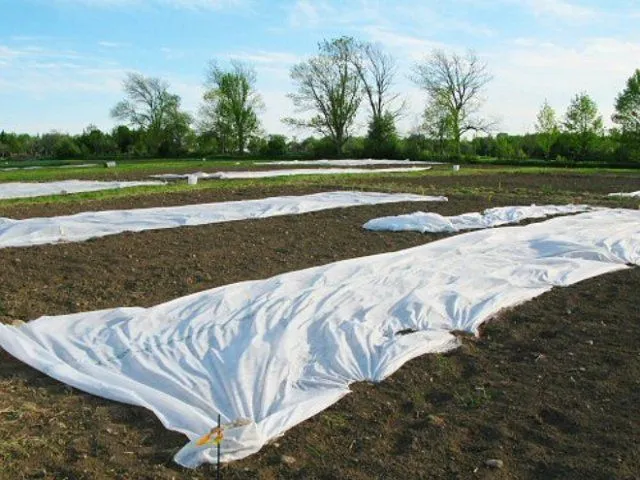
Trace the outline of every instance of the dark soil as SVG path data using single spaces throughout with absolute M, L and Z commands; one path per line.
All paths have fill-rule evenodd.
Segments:
M 627 192 L 640 190 L 640 176 L 621 175 L 549 174 L 540 175 L 526 174 L 501 174 L 436 176 L 427 174 L 417 177 L 396 176 L 381 176 L 371 179 L 348 177 L 339 180 L 327 178 L 312 185 L 285 185 L 264 183 L 259 186 L 222 189 L 215 188 L 216 181 L 211 180 L 211 188 L 171 193 L 135 195 L 105 199 L 84 199 L 76 197 L 78 201 L 68 202 L 25 202 L 0 204 L 0 217 L 20 218 L 68 215 L 89 210 L 98 211 L 102 210 L 172 206 L 199 203 L 240 200 L 280 195 L 295 195 L 325 191 L 350 189 L 377 190 L 386 189 L 427 194 L 445 195 L 456 201 L 460 196 L 481 195 L 490 199 L 495 195 L 511 204 L 541 202 L 560 202 L 591 203 L 610 206 L 622 206 L 636 208 L 640 203 L 639 199 L 608 198 L 603 195 L 614 192 Z
M 424 356 L 409 363 L 381 384 L 354 384 L 353 393 L 325 412 L 296 427 L 254 456 L 223 467 L 224 478 L 368 479 L 375 478 L 640 479 L 640 310 L 636 303 L 640 285 L 640 269 L 629 269 L 551 292 L 510 311 L 486 326 L 480 338 L 463 337 L 463 347 L 449 354 Z M 449 215 L 515 202 L 507 191 L 504 195 L 456 196 L 449 203 L 405 204 L 350 208 L 295 216 L 120 235 L 80 243 L 0 250 L 0 321 L 28 320 L 44 314 L 59 314 L 125 305 L 149 306 L 193 292 L 242 280 L 255 279 L 343 259 L 405 248 L 443 237 L 435 235 L 365 232 L 359 227 L 371 217 L 426 209 Z M 170 460 L 186 440 L 182 435 L 165 430 L 154 416 L 144 409 L 106 401 L 65 386 L 0 352 L 0 479 L 214 479 L 213 467 L 184 471 Z M 215 190 L 186 194 L 146 197 L 146 206 L 214 201 Z M 257 191 L 225 193 L 239 199 L 261 196 Z M 498 459 L 505 463 L 499 470 L 484 466 L 487 459 Z M 34 205 L 21 211 L 25 217 L 43 206 Z M 282 455 L 292 456 L 296 461 L 288 466 L 281 461 Z M 632 185 L 618 185 L 608 191 L 631 190 Z M 532 197 L 521 197 L 520 204 L 532 203 Z M 68 208 L 74 204 L 52 204 L 53 208 Z

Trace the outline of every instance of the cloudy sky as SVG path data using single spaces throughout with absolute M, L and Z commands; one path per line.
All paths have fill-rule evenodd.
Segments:
M 135 71 L 169 80 L 172 90 L 182 96 L 184 108 L 196 114 L 200 100 L 205 67 L 209 60 L 241 59 L 254 65 L 258 74 L 258 86 L 266 105 L 262 123 L 266 132 L 304 135 L 281 124 L 281 118 L 292 115 L 292 106 L 285 94 L 293 90 L 289 77 L 290 66 L 316 53 L 318 40 L 344 35 L 378 43 L 397 58 L 399 66 L 397 89 L 407 98 L 410 110 L 401 123 L 401 130 L 408 131 L 417 124 L 424 97 L 408 78 L 412 66 L 435 48 L 463 52 L 470 48 L 487 62 L 494 78 L 486 92 L 485 114 L 499 121 L 499 131 L 518 133 L 532 130 L 537 110 L 545 98 L 562 114 L 573 95 L 584 90 L 596 100 L 607 122 L 611 114 L 614 98 L 640 63 L 640 1 L 636 0 L 253 0 L 0 0 L 0 130 L 36 133 L 55 129 L 76 134 L 91 122 L 104 129 L 114 126 L 108 110 L 122 97 L 121 86 L 126 72 Z

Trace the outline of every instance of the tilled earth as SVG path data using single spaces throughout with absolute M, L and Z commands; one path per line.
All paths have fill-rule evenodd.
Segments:
M 509 311 L 487 325 L 479 338 L 463 336 L 463 347 L 446 355 L 428 355 L 410 362 L 382 384 L 354 384 L 353 393 L 328 410 L 289 431 L 285 436 L 248 459 L 223 466 L 223 478 L 354 478 L 527 478 L 640 479 L 640 321 L 637 293 L 640 289 L 640 270 L 633 268 L 556 290 Z M 45 314 L 60 314 L 126 305 L 148 306 L 219 285 L 260 278 L 343 259 L 401 249 L 436 240 L 445 235 L 365 232 L 360 225 L 374 217 L 426 209 L 449 215 L 500 205 L 552 201 L 569 196 L 578 201 L 606 204 L 613 202 L 594 195 L 605 192 L 638 190 L 637 181 L 625 177 L 589 178 L 595 187 L 572 177 L 549 186 L 547 176 L 538 180 L 502 179 L 511 186 L 497 188 L 492 179 L 484 186 L 498 193 L 452 195 L 449 203 L 400 204 L 342 209 L 293 216 L 112 236 L 81 243 L 0 250 L 0 321 L 29 320 Z M 0 479 L 42 478 L 55 479 L 200 479 L 215 477 L 212 467 L 184 471 L 171 462 L 172 455 L 186 442 L 182 435 L 165 430 L 151 413 L 141 408 L 106 401 L 65 386 L 0 352 Z M 312 191 L 292 188 L 286 191 L 260 190 L 216 192 L 212 190 L 91 202 L 92 209 L 185 204 Z M 69 204 L 15 205 L 0 213 L 7 216 L 57 215 L 87 209 Z M 502 461 L 502 468 L 486 467 L 488 458 Z M 514 201 L 515 189 L 526 188 L 529 194 Z M 633 199 L 623 204 L 634 207 Z

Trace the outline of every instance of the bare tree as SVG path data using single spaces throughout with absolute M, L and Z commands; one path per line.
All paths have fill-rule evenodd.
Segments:
M 414 82 L 427 92 L 430 106 L 436 105 L 447 113 L 451 124 L 451 129 L 455 155 L 460 155 L 460 139 L 467 131 L 488 131 L 492 124 L 477 115 L 483 102 L 482 94 L 484 89 L 492 78 L 488 71 L 487 65 L 478 59 L 474 53 L 470 52 L 464 56 L 453 53 L 449 54 L 440 50 L 436 50 L 424 61 L 414 66 Z
M 189 115 L 180 111 L 180 96 L 168 92 L 169 84 L 160 78 L 146 77 L 137 73 L 129 73 L 123 83 L 123 88 L 127 98 L 119 103 L 111 110 L 112 117 L 126 122 L 142 131 L 146 134 L 150 148 L 155 153 L 162 143 L 174 142 L 176 134 L 182 135 L 192 120 Z
M 251 135 L 255 134 L 259 130 L 260 126 L 257 114 L 263 107 L 262 99 L 256 89 L 256 74 L 254 69 L 248 65 L 241 62 L 232 61 L 230 70 L 222 69 L 216 62 L 210 62 L 206 84 L 207 89 L 204 95 L 204 104 L 200 111 L 202 119 L 201 123 L 205 130 L 214 132 L 224 151 L 233 146 L 238 153 L 242 154 Z
M 329 41 L 325 40 L 319 44 L 319 55 L 294 66 L 291 71 L 290 75 L 297 88 L 297 93 L 288 94 L 299 112 L 315 112 L 314 116 L 309 119 L 290 118 L 284 119 L 285 122 L 296 127 L 309 128 L 331 138 L 335 145 L 337 154 L 341 154 L 344 144 L 349 137 L 362 97 L 362 82 L 354 68 L 355 43 L 350 37 L 343 37 Z
M 362 43 L 357 46 L 357 55 L 354 55 L 354 65 L 363 86 L 371 111 L 372 120 L 381 119 L 388 111 L 395 119 L 399 116 L 404 105 L 393 107 L 401 95 L 391 92 L 397 71 L 396 61 L 393 56 L 383 51 L 378 45 L 369 43 Z
M 380 158 L 395 154 L 397 146 L 397 134 L 395 123 L 407 105 L 403 102 L 398 102 L 400 95 L 392 91 L 397 70 L 397 65 L 393 56 L 385 52 L 376 44 L 364 42 L 355 44 L 355 55 L 353 55 L 354 67 L 362 83 L 362 88 L 370 108 L 371 116 L 365 145 L 369 155 Z

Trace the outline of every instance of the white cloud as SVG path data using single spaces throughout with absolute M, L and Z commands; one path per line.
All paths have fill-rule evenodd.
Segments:
M 300 61 L 302 57 L 286 52 L 280 52 L 259 50 L 252 52 L 243 52 L 233 53 L 226 55 L 230 58 L 253 63 L 264 64 L 278 64 L 291 65 Z
M 109 41 L 99 41 L 98 44 L 100 47 L 117 49 L 118 48 L 124 48 L 129 46 L 129 44 L 125 43 Z
M 502 126 L 505 131 L 520 132 L 531 130 L 537 111 L 546 97 L 559 114 L 563 115 L 570 100 L 575 94 L 584 91 L 595 100 L 606 123 L 612 114 L 614 98 L 623 87 L 626 80 L 637 67 L 637 60 L 640 56 L 640 44 L 611 38 L 589 38 L 579 46 L 561 45 L 544 40 L 518 39 L 509 47 L 493 52 L 489 57 L 489 65 L 494 75 L 494 80 L 490 85 L 488 91 L 489 100 L 486 110 L 505 119 Z
M 292 27 L 296 28 L 313 27 L 318 25 L 327 15 L 331 16 L 333 9 L 326 1 L 322 0 L 318 1 L 304 0 L 297 0 L 290 11 L 289 18 L 289 22 Z
M 127 6 L 147 7 L 158 6 L 170 7 L 178 9 L 216 9 L 244 7 L 250 6 L 252 0 L 53 0 L 59 4 L 74 4 L 83 5 L 87 7 L 104 8 L 122 7 Z
M 527 0 L 528 7 L 537 15 L 546 16 L 550 16 L 571 21 L 591 20 L 595 18 L 599 15 L 599 11 L 593 8 L 580 5 L 563 0 Z

